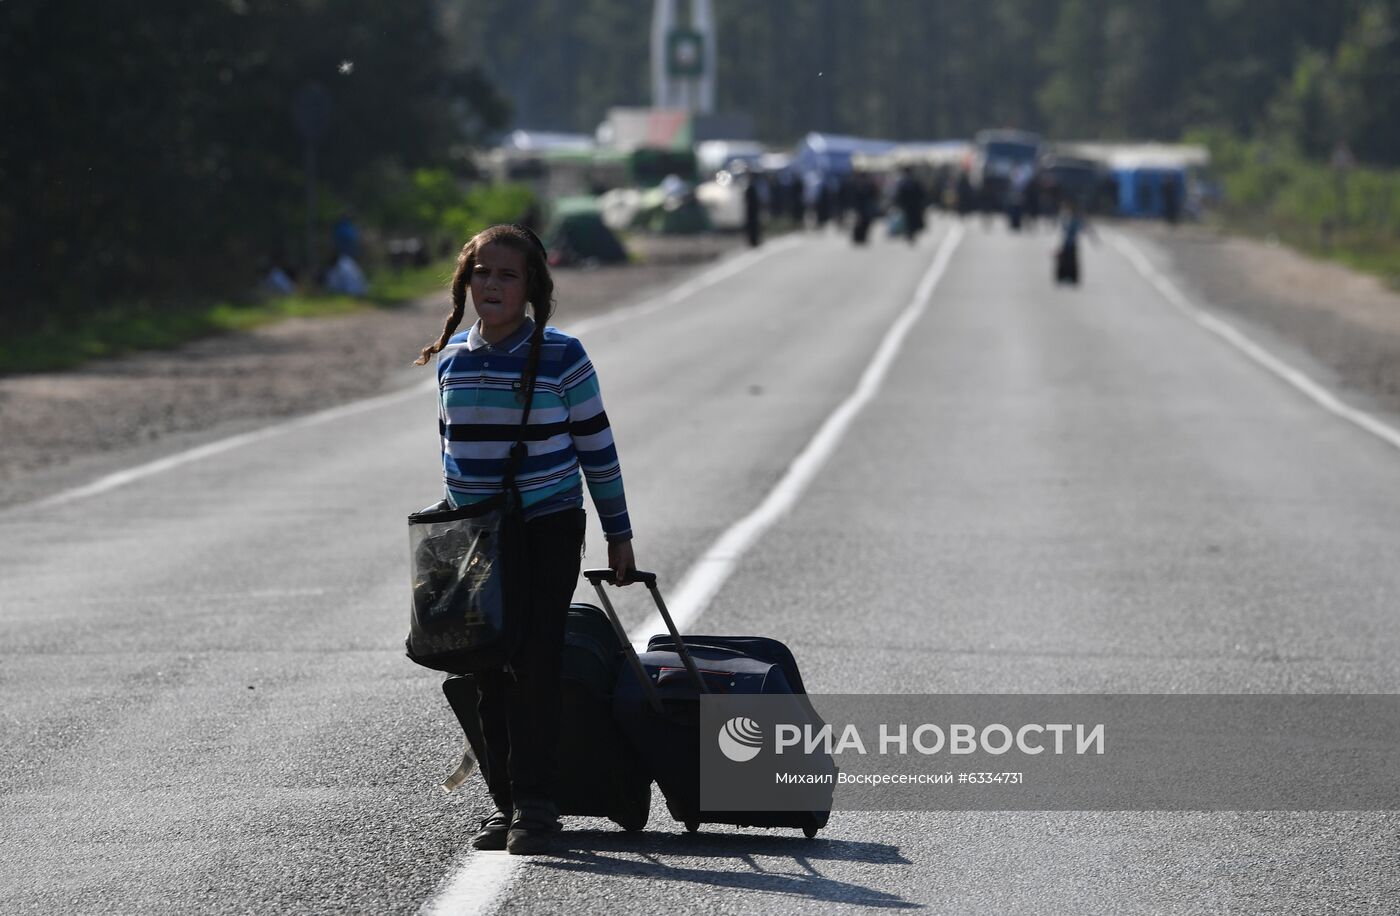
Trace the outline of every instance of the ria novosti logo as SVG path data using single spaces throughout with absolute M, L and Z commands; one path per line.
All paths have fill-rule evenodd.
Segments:
M 750 761 L 760 753 L 763 735 L 761 727 L 753 719 L 737 716 L 728 720 L 720 730 L 718 740 L 720 750 L 729 760 L 739 763 Z

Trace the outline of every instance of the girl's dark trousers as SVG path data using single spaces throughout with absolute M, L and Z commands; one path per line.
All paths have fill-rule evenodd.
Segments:
M 478 675 L 479 702 L 478 711 L 486 744 L 486 759 L 479 761 L 491 794 L 499 810 L 509 815 L 514 809 L 557 815 L 554 799 L 560 713 L 560 669 L 566 617 L 579 574 L 585 525 L 585 511 L 578 508 L 534 518 L 525 524 L 530 586 L 526 635 L 511 669 Z

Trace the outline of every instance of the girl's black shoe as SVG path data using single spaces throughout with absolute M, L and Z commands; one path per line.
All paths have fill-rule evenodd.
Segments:
M 470 842 L 473 848 L 485 851 L 499 851 L 507 849 L 507 841 L 511 826 L 511 817 L 501 811 L 497 811 L 483 822 L 478 832 L 472 837 Z
M 517 811 L 510 827 L 505 848 L 512 855 L 536 855 L 548 853 L 554 848 L 556 834 L 562 829 L 558 819 L 553 813 Z

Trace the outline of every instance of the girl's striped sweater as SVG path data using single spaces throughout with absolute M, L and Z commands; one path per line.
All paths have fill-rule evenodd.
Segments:
M 630 539 L 631 529 L 617 452 L 593 367 L 579 340 L 546 326 L 529 418 L 523 437 L 529 452 L 516 477 L 527 519 L 582 505 L 581 477 L 586 480 L 608 542 Z M 481 338 L 477 325 L 452 337 L 438 358 L 439 418 L 446 496 L 453 506 L 468 505 L 500 492 L 508 454 L 518 435 L 522 413 L 521 380 L 527 364 L 534 323 L 528 316 L 520 329 L 493 346 Z

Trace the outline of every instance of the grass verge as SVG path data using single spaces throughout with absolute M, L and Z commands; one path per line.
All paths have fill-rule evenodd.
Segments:
M 1258 214 L 1242 213 L 1236 210 L 1212 214 L 1209 222 L 1221 230 L 1260 239 L 1280 242 L 1314 257 L 1332 261 L 1376 277 L 1392 289 L 1400 291 L 1400 240 L 1383 232 L 1339 230 L 1329 222 L 1311 223 L 1295 220 L 1262 217 Z
M 322 294 L 297 294 L 183 307 L 145 302 L 118 303 L 86 314 L 81 320 L 70 325 L 58 323 L 32 332 L 6 336 L 0 340 L 0 374 L 7 374 L 72 369 L 88 361 L 135 351 L 169 349 L 198 338 L 229 332 L 246 331 L 288 319 L 333 317 L 374 308 L 391 308 L 445 289 L 455 263 L 447 260 L 420 267 L 375 272 L 368 295 L 362 298 Z
M 1360 166 L 1333 168 L 1330 164 L 1309 160 L 1283 146 L 1258 140 L 1245 141 L 1223 132 L 1205 132 L 1194 134 L 1191 139 L 1208 144 L 1212 154 L 1212 171 L 1218 176 L 1224 198 L 1214 213 L 1222 228 L 1257 237 L 1276 239 L 1313 255 L 1335 261 L 1375 275 L 1394 288 L 1400 289 L 1400 169 Z

